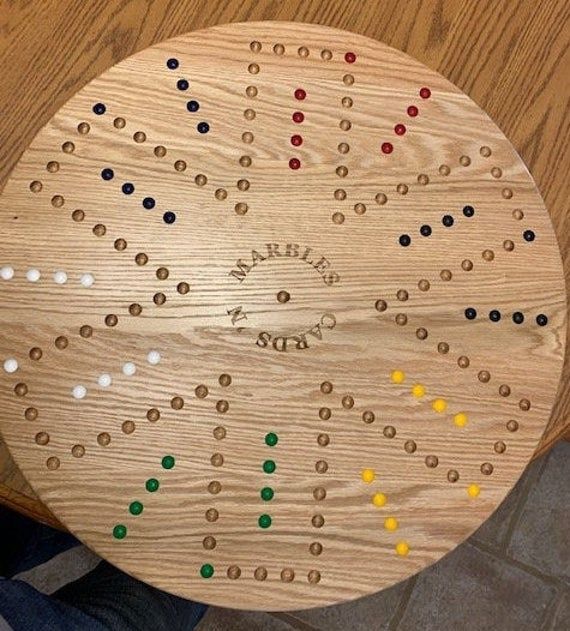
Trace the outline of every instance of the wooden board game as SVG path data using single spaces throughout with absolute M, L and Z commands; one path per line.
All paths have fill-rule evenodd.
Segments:
M 0 199 L 0 428 L 17 463 L 44 502 L 69 529 L 103 557 L 134 576 L 184 597 L 230 607 L 283 610 L 337 603 L 383 589 L 431 564 L 467 537 L 495 509 L 519 477 L 546 425 L 556 394 L 565 346 L 566 300 L 560 255 L 548 213 L 523 162 L 488 116 L 447 80 L 397 50 L 353 33 L 312 25 L 264 22 L 213 27 L 158 44 L 114 66 L 75 95 L 38 134 L 15 169 Z

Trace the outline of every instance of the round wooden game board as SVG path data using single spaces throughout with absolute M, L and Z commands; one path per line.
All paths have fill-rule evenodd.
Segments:
M 525 166 L 501 132 L 473 102 L 442 77 L 398 51 L 361 36 L 324 27 L 284 23 L 248 23 L 211 28 L 158 44 L 118 64 L 81 90 L 41 130 L 14 171 L 0 200 L 0 371 L 1 430 L 19 466 L 50 509 L 87 545 L 130 574 L 182 596 L 225 606 L 278 610 L 330 604 L 378 591 L 434 562 L 468 536 L 498 505 L 520 475 L 548 419 L 557 388 L 565 344 L 566 301 L 559 252 L 547 211 Z

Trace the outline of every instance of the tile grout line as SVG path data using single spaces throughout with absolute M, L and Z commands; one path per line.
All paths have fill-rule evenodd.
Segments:
M 268 612 L 268 615 L 276 619 L 286 623 L 297 629 L 301 631 L 319 631 L 323 627 L 316 627 L 311 625 L 291 614 L 286 612 Z
M 552 453 L 550 451 L 545 457 L 542 463 L 541 462 L 535 475 L 524 475 L 528 471 L 528 467 L 524 470 L 522 474 L 526 478 L 523 482 L 523 492 L 517 503 L 516 507 L 509 521 L 508 527 L 502 542 L 498 547 L 499 551 L 507 556 L 507 551 L 513 534 L 518 524 L 527 502 L 530 493 L 533 486 L 540 478 L 544 472 Z
M 497 544 L 495 548 L 505 554 L 510 539 L 526 503 L 531 489 L 537 478 L 542 474 L 545 463 L 537 459 L 537 470 L 531 472 L 530 467 L 533 463 L 529 463 L 519 478 L 521 490 L 514 509 L 508 519 L 509 523 L 505 534 Z M 504 503 L 508 501 L 511 494 L 516 487 L 512 487 L 503 500 L 496 508 L 495 510 L 466 541 L 473 542 L 480 542 L 485 545 L 484 536 L 482 540 L 478 534 L 480 528 L 491 519 Z
M 553 625 L 556 616 L 563 605 L 564 599 L 569 597 L 569 592 L 564 593 L 562 589 L 546 609 L 542 623 L 538 631 L 557 631 Z
M 396 631 L 405 613 L 418 579 L 419 574 L 416 574 L 410 578 L 399 601 L 395 612 L 392 616 L 388 624 L 389 631 Z
M 488 554 L 496 559 L 511 565 L 531 575 L 556 588 L 568 588 L 568 584 L 563 579 L 541 572 L 540 570 L 515 559 L 502 552 L 487 545 L 479 541 L 473 541 L 469 540 L 467 543 L 481 552 Z

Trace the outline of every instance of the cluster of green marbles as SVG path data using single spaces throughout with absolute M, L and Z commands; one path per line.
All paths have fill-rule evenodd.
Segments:
M 210 579 L 214 574 L 214 566 L 206 562 L 200 567 L 199 572 L 200 576 L 205 579 Z M 267 486 L 260 489 L 260 496 L 263 501 L 268 502 L 274 498 L 275 493 L 273 488 Z M 271 528 L 272 518 L 269 514 L 261 514 L 258 519 L 258 524 L 260 528 L 265 529 Z M 264 442 L 268 447 L 272 447 L 276 446 L 279 440 L 277 434 L 273 432 L 270 432 L 265 435 Z M 264 461 L 262 465 L 263 471 L 267 474 L 273 474 L 276 469 L 276 464 L 274 460 L 269 459 Z M 163 458 L 163 467 L 165 465 Z
M 136 516 L 142 514 L 144 507 L 143 503 L 137 500 L 130 502 L 128 509 L 131 515 Z M 120 540 L 125 538 L 127 534 L 127 527 L 123 524 L 118 524 L 114 526 L 112 533 L 114 538 Z M 149 478 L 145 483 L 145 489 L 151 493 L 156 492 L 160 486 L 159 480 L 155 478 Z M 171 455 L 167 455 L 162 458 L 161 463 L 162 467 L 167 470 L 172 469 L 175 465 L 175 458 Z
M 272 500 L 275 494 L 273 489 L 270 487 L 263 487 L 260 492 L 260 496 L 263 501 L 268 502 Z M 269 528 L 272 523 L 272 519 L 270 515 L 266 514 L 262 514 L 258 519 L 258 524 L 260 528 L 265 529 Z M 277 434 L 273 432 L 270 432 L 265 435 L 264 442 L 269 447 L 275 447 L 279 440 Z M 273 474 L 276 469 L 276 464 L 274 460 L 268 460 L 263 461 L 262 467 L 265 474 Z

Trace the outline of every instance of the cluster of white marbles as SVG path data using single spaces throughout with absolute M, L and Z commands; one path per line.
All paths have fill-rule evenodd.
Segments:
M 28 281 L 32 283 L 38 282 L 41 278 L 41 272 L 36 268 L 31 268 L 26 271 L 25 276 Z M 63 285 L 68 282 L 68 274 L 62 270 L 56 270 L 53 275 L 53 280 L 56 284 Z M 12 279 L 15 274 L 15 270 L 10 266 L 4 266 L 0 268 L 0 278 L 7 281 Z M 80 276 L 79 281 L 82 286 L 88 288 L 94 284 L 95 280 L 94 276 L 90 273 L 85 273 Z
M 6 358 L 3 363 L 3 368 L 6 373 L 11 374 L 16 372 L 19 367 L 18 361 L 14 358 Z M 77 384 L 72 389 L 72 397 L 78 400 L 85 398 L 88 392 L 86 387 L 81 384 Z M 161 354 L 156 350 L 152 350 L 148 352 L 146 359 L 149 364 L 155 366 L 161 361 Z M 136 372 L 137 368 L 134 362 L 129 361 L 122 364 L 122 371 L 125 376 L 133 376 Z M 108 373 L 102 373 L 97 380 L 98 385 L 102 388 L 110 387 L 112 383 L 112 376 Z
M 136 372 L 137 368 L 135 363 L 131 361 L 128 361 L 122 364 L 122 373 L 128 377 L 133 376 Z M 108 373 L 102 373 L 97 379 L 98 385 L 102 388 L 109 388 L 112 384 L 112 376 Z M 76 399 L 83 399 L 87 394 L 87 389 L 84 385 L 78 384 L 72 388 L 72 396 Z M 157 350 L 152 350 L 148 352 L 146 359 L 150 365 L 157 365 L 161 360 L 161 355 Z

